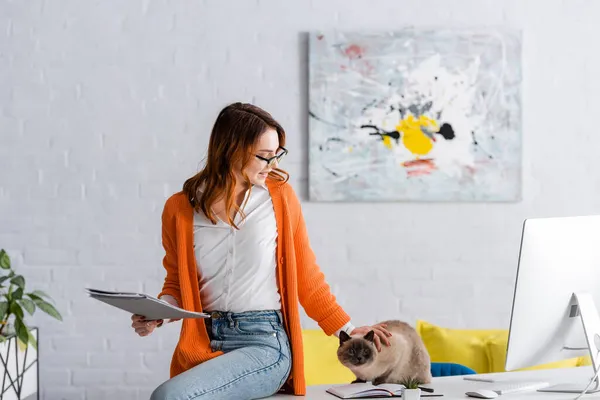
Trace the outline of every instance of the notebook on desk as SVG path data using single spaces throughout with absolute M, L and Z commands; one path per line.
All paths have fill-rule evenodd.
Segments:
M 382 383 L 384 384 L 374 385 L 367 382 L 333 386 L 326 390 L 326 392 L 342 399 L 369 398 L 397 398 L 402 397 L 402 393 L 406 386 L 400 384 Z M 443 396 L 442 394 L 421 390 L 421 397 L 439 397 Z

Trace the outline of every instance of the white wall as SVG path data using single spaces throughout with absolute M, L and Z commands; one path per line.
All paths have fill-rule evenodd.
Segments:
M 600 103 L 600 58 L 596 52 L 600 3 L 594 0 L 432 1 L 102 1 L 0 1 L 0 247 L 8 249 L 19 271 L 26 275 L 29 287 L 48 290 L 65 317 L 62 324 L 40 314 L 33 321 L 41 328 L 42 382 L 44 399 L 147 399 L 153 388 L 167 378 L 169 363 L 180 325 L 167 327 L 146 338 L 138 338 L 129 327 L 129 316 L 86 298 L 82 289 L 87 286 L 157 293 L 163 280 L 160 215 L 164 200 L 197 170 L 208 141 L 209 130 L 219 109 L 231 101 L 251 101 L 269 110 L 288 129 L 290 154 L 285 166 L 292 173 L 292 183 L 305 198 L 307 175 L 307 57 L 305 32 L 318 29 L 391 30 L 408 24 L 432 26 L 509 25 L 523 28 L 523 201 L 509 204 L 437 204 L 425 203 L 331 204 L 303 203 L 304 210 L 315 253 L 339 300 L 357 324 L 371 324 L 382 318 L 423 319 L 453 327 L 507 327 L 522 219 L 535 216 L 600 213 L 600 136 L 595 119 Z M 305 317 L 305 327 L 316 326 Z

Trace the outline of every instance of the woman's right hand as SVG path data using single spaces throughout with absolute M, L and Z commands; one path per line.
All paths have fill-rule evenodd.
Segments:
M 131 326 L 133 327 L 136 333 L 140 336 L 147 336 L 153 332 L 156 327 L 162 325 L 163 320 L 146 320 L 144 316 L 134 314 L 131 318 L 133 322 Z

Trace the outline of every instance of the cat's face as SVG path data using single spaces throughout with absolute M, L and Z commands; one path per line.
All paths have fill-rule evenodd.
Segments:
M 337 352 L 337 355 L 340 362 L 347 367 L 354 368 L 370 364 L 375 359 L 377 352 L 374 342 L 374 331 L 371 331 L 363 337 L 350 337 L 349 335 L 342 331 L 339 336 L 340 340 L 340 345 Z

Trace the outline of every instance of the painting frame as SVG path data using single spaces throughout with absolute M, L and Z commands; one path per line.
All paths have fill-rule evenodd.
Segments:
M 459 28 L 429 28 L 408 27 L 390 31 L 309 31 L 309 200 L 323 202 L 390 202 L 405 201 L 428 202 L 516 202 L 522 200 L 522 65 L 522 30 L 513 27 Z M 457 90 L 454 104 L 468 104 L 461 108 L 444 103 L 447 112 L 436 109 L 433 101 L 452 98 L 449 88 Z M 401 96 L 421 98 L 421 103 L 401 104 L 396 102 Z M 396 108 L 397 117 L 382 116 L 387 107 Z M 429 71 L 439 71 L 441 83 L 436 85 Z M 420 131 L 433 138 L 431 144 L 418 135 Z M 466 85 L 458 86 L 458 77 L 468 77 Z M 454 117 L 453 121 L 435 120 L 441 115 Z M 436 150 L 433 162 L 427 155 L 428 148 L 431 153 Z M 398 43 L 411 48 L 406 55 Z M 420 94 L 413 83 L 421 79 Z M 380 138 L 380 147 L 368 137 Z M 367 113 L 370 102 L 375 104 L 379 104 Z M 391 73 L 379 73 L 392 65 Z M 396 149 L 392 157 L 385 150 Z M 477 127 L 469 134 L 464 128 Z M 423 112 L 428 106 L 431 113 Z

